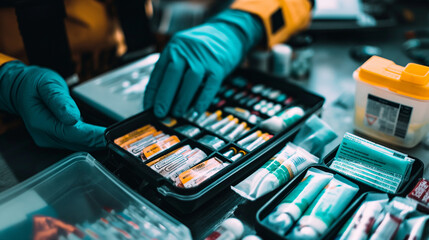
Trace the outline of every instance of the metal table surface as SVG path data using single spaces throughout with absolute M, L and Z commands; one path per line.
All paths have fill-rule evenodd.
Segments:
M 352 76 L 354 70 L 356 70 L 361 64 L 356 62 L 349 57 L 349 52 L 350 48 L 356 45 L 369 45 L 378 46 L 382 51 L 382 57 L 392 60 L 397 64 L 404 66 L 412 60 L 405 55 L 401 47 L 405 39 L 404 34 L 406 30 L 414 29 L 413 27 L 407 26 L 402 26 L 375 32 L 360 33 L 356 32 L 348 33 L 348 36 L 317 36 L 314 46 L 314 54 L 312 71 L 311 76 L 307 81 L 293 81 L 327 98 L 322 113 L 322 119 L 326 121 L 335 131 L 340 136 L 325 148 L 332 149 L 340 143 L 345 132 L 352 132 L 363 137 L 370 139 L 369 137 L 353 131 L 354 105 L 355 81 Z M 424 176 L 429 179 L 429 134 L 420 144 L 415 147 L 410 149 L 393 146 L 376 140 L 371 139 L 376 142 L 418 158 L 422 160 L 425 165 Z
M 352 77 L 352 73 L 360 64 L 353 61 L 349 56 L 349 49 L 356 45 L 368 44 L 380 47 L 383 52 L 381 56 L 393 60 L 398 64 L 404 65 L 412 61 L 406 57 L 401 49 L 401 45 L 404 40 L 404 31 L 413 29 L 420 26 L 414 25 L 402 25 L 397 27 L 375 31 L 351 31 L 340 33 L 318 33 L 315 37 L 315 42 L 312 47 L 315 51 L 310 78 L 303 80 L 291 80 L 297 84 L 301 85 L 325 97 L 326 101 L 321 117 L 335 130 L 339 137 L 325 148 L 325 153 L 327 153 L 339 144 L 344 133 L 348 131 L 353 133 L 353 108 L 352 101 L 355 88 L 355 83 Z M 2 174 L 6 179 L 0 178 L 0 191 L 5 188 L 24 180 L 71 153 L 66 151 L 38 148 L 32 141 L 26 130 L 22 127 L 9 132 L 0 136 L 0 165 L 5 165 L 12 170 L 8 175 Z M 162 208 L 177 218 L 191 229 L 195 239 L 200 239 L 206 236 L 227 217 L 233 215 L 246 222 L 246 234 L 254 233 L 253 226 L 255 212 L 272 194 L 254 202 L 248 202 L 239 197 L 228 188 L 223 193 L 200 208 L 198 212 L 187 215 L 179 215 L 169 209 L 161 203 L 157 203 Z M 425 165 L 424 177 L 429 178 L 429 146 L 422 143 L 413 149 L 393 148 L 423 160 Z M 429 17 L 426 12 L 421 19 L 417 19 L 417 23 L 428 23 Z M 105 159 L 105 151 L 93 154 L 98 159 Z M 341 106 L 337 103 L 338 98 L 347 104 Z M 142 194 L 150 197 L 151 193 Z
M 401 50 L 401 46 L 404 39 L 404 31 L 415 28 L 411 26 L 401 26 L 380 31 L 350 31 L 341 35 L 334 32 L 322 35 L 317 33 L 313 46 L 314 54 L 311 74 L 308 79 L 291 81 L 325 97 L 326 101 L 322 113 L 322 119 L 332 127 L 338 135 L 337 139 L 325 147 L 324 156 L 339 145 L 345 132 L 353 132 L 358 135 L 364 136 L 353 131 L 354 103 L 355 81 L 352 76 L 354 70 L 361 65 L 350 58 L 349 51 L 351 47 L 364 44 L 377 46 L 381 48 L 383 57 L 393 60 L 398 64 L 405 65 L 412 60 L 407 58 Z M 258 209 L 274 195 L 274 192 L 254 202 L 246 201 L 228 188 L 192 214 L 182 215 L 160 202 L 155 203 L 190 228 L 195 239 L 200 239 L 210 234 L 226 217 L 235 216 L 245 223 L 245 235 L 255 234 L 254 226 L 256 213 Z M 390 147 L 423 160 L 425 165 L 425 177 L 429 179 L 429 146 L 421 143 L 414 148 L 408 149 L 389 146 Z M 144 191 L 143 195 L 150 199 L 153 193 Z M 389 145 L 379 142 L 384 145 Z

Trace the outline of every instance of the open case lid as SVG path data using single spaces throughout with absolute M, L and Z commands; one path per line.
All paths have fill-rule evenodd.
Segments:
M 152 234 L 158 229 L 158 239 L 191 239 L 189 229 L 137 194 L 117 179 L 100 164 L 89 153 L 77 153 L 71 155 L 16 186 L 1 193 L 0 200 L 0 239 L 32 239 L 36 226 L 34 217 L 51 217 L 77 228 L 86 234 L 88 230 L 84 226 L 89 226 L 102 218 L 110 219 L 108 215 L 125 213 L 133 207 L 138 216 L 132 220 L 139 226 L 135 228 L 140 239 Z M 84 239 L 92 239 L 86 235 Z M 142 225 L 151 225 L 149 228 Z

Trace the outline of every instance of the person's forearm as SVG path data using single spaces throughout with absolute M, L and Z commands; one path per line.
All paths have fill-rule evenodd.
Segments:
M 15 59 L 7 56 L 0 53 L 0 110 L 2 110 L 10 113 L 17 114 L 17 112 L 13 105 L 12 99 L 8 97 L 14 89 L 13 84 L 14 86 L 15 81 L 12 81 L 8 78 L 11 78 L 13 74 L 10 74 L 12 70 L 14 72 L 18 70 L 16 68 L 12 69 L 7 65 L 13 61 L 18 61 Z
M 5 55 L 1 53 L 0 54 L 0 67 L 5 63 L 10 61 L 17 60 L 9 56 Z
M 236 34 L 242 44 L 243 42 L 242 52 L 242 56 L 245 56 L 250 49 L 256 45 L 260 43 L 264 36 L 264 27 L 262 23 L 258 17 L 243 11 L 237 10 L 228 9 L 219 14 L 207 22 L 224 22 L 235 27 L 239 31 L 235 31 L 242 34 Z
M 250 13 L 259 18 L 263 24 L 265 35 L 265 39 L 264 46 L 271 47 L 276 44 L 284 42 L 293 34 L 304 29 L 309 25 L 311 18 L 311 12 L 313 1 L 307 0 L 237 0 L 231 5 L 231 9 L 239 10 Z

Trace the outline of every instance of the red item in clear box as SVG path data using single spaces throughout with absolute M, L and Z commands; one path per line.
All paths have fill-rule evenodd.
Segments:
M 420 202 L 428 205 L 429 203 L 429 181 L 425 179 L 421 179 L 417 184 L 413 190 L 408 194 L 408 198 L 410 198 L 416 200 Z
M 53 218 L 53 217 L 37 215 L 33 217 L 33 240 L 43 240 L 58 239 L 62 236 L 66 236 L 71 233 L 72 233 L 81 238 L 82 238 L 86 235 L 84 233 L 74 226 L 66 223 L 60 220 Z
M 289 97 L 285 100 L 284 105 L 288 105 L 292 103 L 294 99 L 291 97 Z
M 222 106 L 226 104 L 226 100 L 223 99 L 217 103 L 216 106 L 217 108 L 221 108 Z

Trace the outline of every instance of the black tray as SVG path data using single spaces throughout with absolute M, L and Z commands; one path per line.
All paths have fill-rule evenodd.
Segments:
M 350 218 L 352 218 L 355 213 L 362 204 L 366 198 L 369 193 L 368 191 L 367 193 L 365 193 L 349 206 L 349 208 L 338 218 L 342 220 L 340 220 L 335 223 L 331 228 L 330 230 L 325 236 L 326 239 L 334 239 L 336 236 L 347 222 Z M 423 213 L 428 214 L 429 214 L 429 208 L 426 207 L 422 205 L 417 205 L 417 210 Z M 389 195 L 389 200 L 393 199 L 395 195 Z M 404 197 L 404 194 L 399 196 Z
M 335 223 L 330 229 L 328 233 L 324 235 L 325 239 L 334 239 L 339 232 L 349 219 L 352 218 L 357 209 L 358 209 L 366 198 L 369 192 L 367 192 L 363 194 L 350 205 L 346 210 L 339 218 L 340 220 Z
M 275 208 L 299 183 L 305 175 L 308 169 L 312 167 L 328 172 L 341 175 L 343 177 L 355 183 L 360 187 L 358 192 L 344 212 L 332 225 L 320 239 L 332 239 L 336 235 L 343 225 L 354 211 L 350 214 L 349 212 L 357 208 L 356 202 L 366 193 L 371 192 L 376 192 L 381 193 L 381 191 L 368 185 L 368 184 L 358 181 L 354 179 L 328 167 L 333 160 L 339 147 L 337 147 L 326 156 L 323 161 L 324 164 L 315 165 L 309 167 L 291 181 L 285 186 L 279 190 L 277 194 L 271 198 L 268 202 L 261 207 L 256 214 L 256 221 L 255 228 L 259 235 L 266 239 L 288 239 L 279 235 L 267 227 L 261 221 L 272 212 Z M 419 159 L 411 157 L 415 159 L 411 172 L 411 176 L 408 182 L 404 183 L 396 194 L 388 194 L 389 197 L 398 196 L 406 196 L 407 193 L 410 192 L 417 182 L 419 178 L 421 178 L 423 174 L 423 162 Z
M 156 190 L 158 197 L 177 210 L 182 213 L 189 213 L 194 211 L 200 206 L 215 196 L 220 192 L 248 174 L 264 163 L 264 156 L 273 154 L 284 146 L 278 144 L 297 132 L 298 128 L 303 124 L 305 120 L 313 114 L 319 114 L 322 106 L 324 102 L 324 98 L 319 96 L 291 83 L 286 82 L 282 79 L 257 72 L 246 70 L 239 70 L 224 82 L 224 86 L 231 86 L 233 77 L 241 77 L 247 80 L 251 84 L 256 84 L 261 83 L 271 88 L 275 88 L 294 98 L 294 104 L 304 107 L 305 112 L 305 116 L 285 130 L 280 133 L 275 135 L 265 143 L 234 162 L 230 161 L 222 155 L 231 146 L 240 148 L 235 141 L 228 141 L 225 146 L 218 150 L 215 150 L 199 143 L 195 140 L 205 134 L 200 134 L 194 138 L 189 138 L 175 131 L 174 129 L 163 126 L 153 115 L 151 110 L 142 113 L 120 122 L 108 128 L 105 133 L 109 151 L 109 161 L 118 163 L 133 173 L 141 178 L 140 188 L 147 186 Z M 177 187 L 170 181 L 148 167 L 138 158 L 134 156 L 114 143 L 113 140 L 149 123 L 171 135 L 175 135 L 180 138 L 181 142 L 153 157 L 155 159 L 189 143 L 193 147 L 197 147 L 206 152 L 209 158 L 214 156 L 225 162 L 231 163 L 219 172 L 196 187 L 187 189 Z M 185 119 L 178 119 L 179 124 L 187 124 L 196 125 Z M 253 128 L 246 135 L 250 134 L 258 129 L 258 125 L 249 125 Z M 226 106 L 234 106 L 235 102 L 232 100 L 228 100 Z M 211 105 L 210 110 L 215 111 L 214 107 Z M 211 133 L 202 128 L 204 133 Z M 284 109 L 291 106 L 283 105 Z M 242 105 L 238 104 L 236 105 L 242 107 Z

